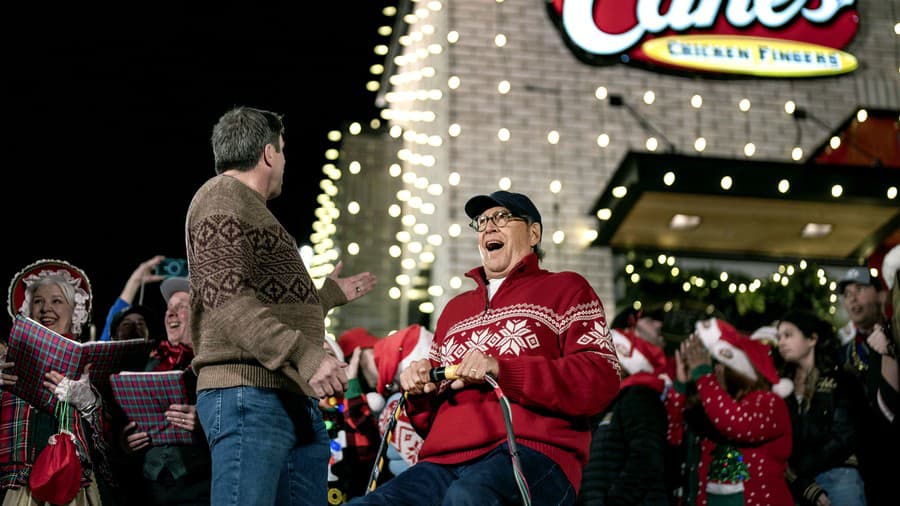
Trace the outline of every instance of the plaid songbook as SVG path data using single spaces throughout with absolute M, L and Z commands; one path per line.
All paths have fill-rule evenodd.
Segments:
M 12 373 L 18 376 L 17 382 L 9 389 L 12 393 L 45 412 L 53 414 L 58 400 L 52 392 L 43 385 L 46 373 L 54 370 L 73 380 L 77 380 L 83 372 L 86 365 L 91 364 L 90 381 L 100 389 L 109 383 L 109 375 L 138 363 L 144 366 L 150 345 L 145 341 L 141 340 L 79 342 L 65 337 L 24 316 L 17 315 L 8 342 L 7 361 L 15 362 Z
M 124 372 L 110 376 L 113 395 L 129 420 L 136 423 L 138 431 L 147 432 L 152 446 L 192 444 L 192 433 L 172 424 L 166 419 L 165 412 L 171 404 L 189 404 L 187 389 L 184 382 L 182 370 L 157 372 Z

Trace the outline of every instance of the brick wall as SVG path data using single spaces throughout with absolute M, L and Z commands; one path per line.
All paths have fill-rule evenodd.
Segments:
M 612 254 L 607 248 L 587 247 L 583 236 L 595 224 L 589 210 L 628 150 L 644 151 L 648 133 L 621 108 L 614 108 L 594 96 L 599 85 L 621 96 L 673 143 L 676 151 L 693 155 L 743 158 L 747 141 L 756 144 L 755 158 L 789 162 L 797 133 L 795 121 L 782 110 L 789 99 L 835 128 L 859 107 L 900 108 L 900 87 L 898 83 L 898 37 L 893 30 L 900 14 L 900 0 L 857 2 L 861 28 L 847 51 L 860 59 L 860 69 L 846 76 L 807 80 L 743 79 L 705 79 L 661 74 L 623 65 L 596 67 L 579 62 L 567 48 L 546 12 L 545 0 L 455 0 L 442 3 L 438 11 L 431 2 L 415 1 L 403 51 L 387 114 L 391 125 L 403 128 L 404 170 L 443 187 L 439 196 L 406 183 L 412 194 L 436 205 L 434 214 L 424 214 L 404 203 L 405 209 L 443 238 L 430 269 L 433 284 L 441 287 L 442 295 L 434 297 L 437 313 L 449 297 L 472 286 L 466 279 L 459 288 L 451 287 L 450 280 L 480 263 L 473 233 L 468 229 L 462 207 L 469 196 L 496 191 L 502 177 L 510 178 L 510 190 L 529 194 L 543 214 L 545 267 L 554 270 L 573 270 L 587 277 L 607 306 L 608 313 L 614 311 Z M 827 139 L 829 132 L 808 120 L 802 124 L 801 146 L 807 155 Z M 693 144 L 698 135 L 706 138 L 706 150 L 697 154 Z M 409 114 L 434 113 L 433 121 L 412 121 Z M 751 100 L 752 107 L 746 114 L 737 108 L 742 97 Z M 643 103 L 642 96 L 651 89 L 657 98 L 651 106 Z M 694 93 L 704 98 L 701 110 L 689 105 Z M 550 237 L 557 230 L 566 233 L 562 244 L 554 244 Z M 510 139 L 504 143 L 497 138 L 500 128 L 509 129 Z M 508 80 L 510 89 L 505 95 L 498 92 L 499 82 Z M 508 38 L 503 48 L 493 42 L 499 32 Z M 609 146 L 599 147 L 597 140 L 601 134 L 609 135 Z M 402 93 L 419 94 L 419 100 L 398 100 Z M 553 194 L 549 188 L 552 180 L 561 182 L 561 191 Z M 387 291 L 394 281 L 383 277 L 379 290 Z M 559 132 L 558 144 L 547 141 L 549 131 Z M 440 137 L 440 145 L 420 142 L 425 138 Z M 454 224 L 463 229 L 456 238 L 449 233 Z M 451 173 L 459 174 L 458 185 L 449 185 Z M 450 31 L 459 34 L 456 43 L 447 42 Z M 460 126 L 458 136 L 448 134 L 452 124 Z M 420 162 L 427 156 L 434 157 L 431 166 Z

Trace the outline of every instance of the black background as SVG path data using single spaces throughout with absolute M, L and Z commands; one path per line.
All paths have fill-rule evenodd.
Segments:
M 4 252 L 0 277 L 5 287 L 20 268 L 40 258 L 65 259 L 87 271 L 94 291 L 93 321 L 101 327 L 108 310 L 136 265 L 154 255 L 185 257 L 183 225 L 186 209 L 195 190 L 214 173 L 208 134 L 220 115 L 235 105 L 247 105 L 285 113 L 287 163 L 283 194 L 269 206 L 300 244 L 308 240 L 322 172 L 328 132 L 355 120 L 365 124 L 378 115 L 373 94 L 365 89 L 370 65 L 384 62 L 372 49 L 389 40 L 376 34 L 379 26 L 394 24 L 381 10 L 394 2 L 382 0 L 205 3 L 137 0 L 127 2 L 50 4 L 33 2 L 28 6 L 6 7 L 1 23 L 4 70 L 4 173 L 2 191 Z M 150 285 L 144 303 L 164 307 L 157 286 Z M 10 322 L 4 310 L 2 331 L 5 336 Z

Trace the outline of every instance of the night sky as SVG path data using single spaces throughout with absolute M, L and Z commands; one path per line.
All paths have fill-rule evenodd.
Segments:
M 376 34 L 379 26 L 394 24 L 381 10 L 395 1 L 365 0 L 313 2 L 210 2 L 140 1 L 66 4 L 62 8 L 35 2 L 2 15 L 5 96 L 3 212 L 6 229 L 1 277 L 5 290 L 16 271 L 39 258 L 65 259 L 86 270 L 94 288 L 93 320 L 101 326 L 107 311 L 136 265 L 156 254 L 185 257 L 183 224 L 186 210 L 193 192 L 214 173 L 209 135 L 217 118 L 234 105 L 247 105 L 285 113 L 287 166 L 283 194 L 269 206 L 299 243 L 308 240 L 329 129 L 343 129 L 351 121 L 367 122 L 377 115 L 373 93 L 365 90 L 370 65 L 384 62 L 372 48 L 389 40 Z M 163 305 L 157 286 L 151 285 L 144 304 L 161 309 Z M 11 321 L 4 310 L 1 331 L 6 335 Z

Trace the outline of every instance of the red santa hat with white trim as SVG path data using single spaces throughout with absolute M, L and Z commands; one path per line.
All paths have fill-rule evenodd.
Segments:
M 750 339 L 759 341 L 767 345 L 772 346 L 777 345 L 778 340 L 777 335 L 777 330 L 775 326 L 767 325 L 758 328 L 750 334 Z
M 786 397 L 793 389 L 793 383 L 785 378 L 780 378 L 770 354 L 772 348 L 760 341 L 744 336 L 728 323 L 715 318 L 696 322 L 695 329 L 701 340 L 714 359 L 749 379 L 754 380 L 761 376 L 773 385 L 772 390 L 781 397 Z
M 373 348 L 380 338 L 369 333 L 365 328 L 359 327 L 355 327 L 343 332 L 337 340 L 337 344 L 340 348 L 345 359 L 351 356 L 356 348 Z
M 379 340 L 374 346 L 374 358 L 378 371 L 378 383 L 375 388 L 380 395 L 398 378 L 400 373 L 413 361 L 427 358 L 431 345 L 433 337 L 432 333 L 418 324 L 414 324 L 384 338 Z
M 663 350 L 637 336 L 632 330 L 624 329 L 611 329 L 612 340 L 620 363 L 629 375 L 644 372 L 652 374 L 662 374 L 665 370 L 666 362 Z

